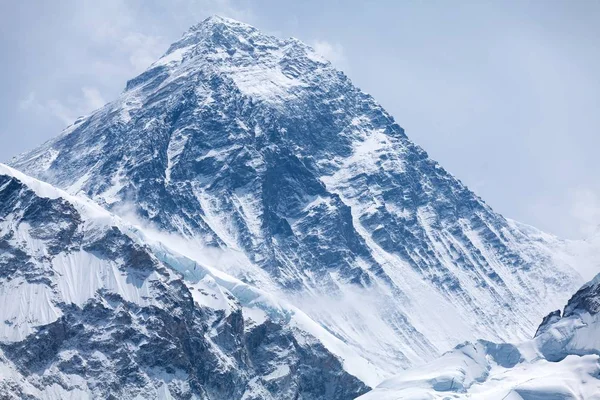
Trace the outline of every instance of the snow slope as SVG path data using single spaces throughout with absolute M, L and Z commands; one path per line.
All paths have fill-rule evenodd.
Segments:
M 582 287 L 568 302 L 562 315 L 558 310 L 547 316 L 538 330 L 535 338 L 517 345 L 507 344 L 497 344 L 481 340 L 474 344 L 466 343 L 427 364 L 404 372 L 395 377 L 385 381 L 372 391 L 359 398 L 363 400 L 438 399 L 483 399 L 487 400 L 516 399 L 530 400 L 543 399 L 576 399 L 587 400 L 600 399 L 600 291 L 600 275 Z
M 408 139 L 404 131 L 374 99 L 351 84 L 350 80 L 298 39 L 282 40 L 262 33 L 253 27 L 227 18 L 212 17 L 189 29 L 150 69 L 128 82 L 125 91 L 113 102 L 74 123 L 58 137 L 10 162 L 14 167 L 74 194 L 82 193 L 121 216 L 134 214 L 136 220 L 172 237 L 179 251 L 192 260 L 210 254 L 219 270 L 290 303 L 387 376 L 399 369 L 429 361 L 464 340 L 519 341 L 531 336 L 543 315 L 565 303 L 567 296 L 584 282 L 565 241 L 503 218 Z
M 240 399 L 350 399 L 367 390 L 364 382 L 376 382 L 380 379 L 375 370 L 351 348 L 325 330 L 292 305 L 210 267 L 199 264 L 146 235 L 144 231 L 121 220 L 87 199 L 76 197 L 0 164 L 0 332 L 0 397 L 42 399 L 88 398 L 153 399 L 223 398 Z

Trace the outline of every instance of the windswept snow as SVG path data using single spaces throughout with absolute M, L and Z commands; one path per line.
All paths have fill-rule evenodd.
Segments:
M 556 399 L 589 400 L 600 399 L 600 381 L 597 377 L 600 373 L 599 357 L 595 355 L 577 356 L 572 355 L 559 362 L 550 362 L 543 359 L 521 362 L 510 369 L 485 360 L 486 355 L 471 348 L 471 354 L 466 354 L 464 349 L 454 351 L 435 362 L 410 371 L 382 383 L 374 390 L 358 399 L 363 400 L 416 400 L 431 399 L 516 400 L 545 400 Z
M 114 227 L 144 248 L 151 250 L 151 255 L 171 269 L 173 273 L 184 278 L 197 306 L 223 311 L 226 317 L 239 305 L 246 311 L 253 324 L 261 324 L 268 320 L 285 325 L 294 330 L 298 342 L 308 345 L 316 341 L 339 358 L 347 371 L 367 383 L 374 385 L 382 379 L 383 373 L 358 354 L 352 347 L 334 336 L 296 307 L 270 293 L 255 288 L 213 267 L 201 264 L 172 250 L 165 244 L 152 238 L 154 234 L 146 234 L 142 227 L 129 224 L 86 199 L 76 197 L 0 164 L 0 175 L 16 178 L 41 197 L 66 200 L 77 207 L 85 219 L 83 223 L 88 236 L 100 236 Z M 159 308 L 157 285 L 166 279 L 170 280 L 176 277 L 152 271 L 140 275 L 135 271 L 128 271 L 119 253 L 112 259 L 80 249 L 68 252 L 62 252 L 52 258 L 51 269 L 46 272 L 51 278 L 51 285 L 28 282 L 22 279 L 0 282 L 0 299 L 4 305 L 0 310 L 0 320 L 4 321 L 0 331 L 0 342 L 18 342 L 35 332 L 37 328 L 54 322 L 63 315 L 62 306 L 71 304 L 82 308 L 101 291 L 120 296 L 123 300 L 142 307 L 151 305 Z M 46 242 L 37 243 L 26 237 L 14 239 L 16 243 L 28 243 L 27 249 L 47 254 Z M 282 365 L 264 378 L 272 381 L 290 373 L 288 367 Z M 2 231 L 7 231 L 10 227 L 5 225 Z
M 280 101 L 288 99 L 293 95 L 292 89 L 303 86 L 302 81 L 290 77 L 284 74 L 279 68 L 275 67 L 268 69 L 261 66 L 257 67 L 236 68 L 229 71 L 232 78 L 241 92 L 249 96 L 268 101 Z
M 410 369 L 382 382 L 374 390 L 359 398 L 363 400 L 406 400 L 437 399 L 526 400 L 559 399 L 585 400 L 600 399 L 600 313 L 600 275 L 598 275 L 579 290 L 571 299 L 565 308 L 562 317 L 559 310 L 548 316 L 541 325 L 535 338 L 518 344 L 497 344 L 485 341 L 465 343 L 446 353 L 439 358 L 421 366 Z

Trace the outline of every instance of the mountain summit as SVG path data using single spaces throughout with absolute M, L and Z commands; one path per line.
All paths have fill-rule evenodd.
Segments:
M 191 258 L 205 257 L 214 267 L 296 306 L 343 343 L 355 349 L 381 377 L 429 360 L 464 340 L 519 341 L 532 335 L 545 313 L 560 306 L 583 281 L 562 249 L 564 241 L 502 217 L 407 138 L 405 132 L 374 99 L 354 86 L 349 78 L 297 39 L 279 40 L 248 25 L 214 16 L 191 28 L 149 69 L 129 82 L 119 98 L 67 128 L 59 137 L 11 161 L 14 167 L 74 194 L 83 194 L 126 219 L 130 215 L 155 229 L 176 237 L 182 251 Z

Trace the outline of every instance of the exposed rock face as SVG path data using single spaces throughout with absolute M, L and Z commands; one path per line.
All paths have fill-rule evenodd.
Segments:
M 157 257 L 151 247 L 144 245 L 126 224 L 93 204 L 70 196 L 0 165 L 0 315 L 0 399 L 58 399 L 71 398 L 136 399 L 352 399 L 369 388 L 345 370 L 341 359 L 330 352 L 313 336 L 283 318 L 272 318 L 243 303 L 206 272 L 201 280 L 184 279 L 177 266 L 160 260 L 167 258 L 163 253 Z
M 121 97 L 71 126 L 62 135 L 31 152 L 15 158 L 11 165 L 73 193 L 83 193 L 118 213 L 133 209 L 141 218 L 170 233 L 178 233 L 203 250 L 212 248 L 245 260 L 234 266 L 222 260 L 217 267 L 248 283 L 286 298 L 372 363 L 382 376 L 429 359 L 462 341 L 481 337 L 491 340 L 521 340 L 531 335 L 542 315 L 561 305 L 582 280 L 562 257 L 555 257 L 563 243 L 554 237 L 504 219 L 408 139 L 401 127 L 368 95 L 353 86 L 349 79 L 297 39 L 280 40 L 234 20 L 213 17 L 193 27 L 144 73 L 130 81 Z

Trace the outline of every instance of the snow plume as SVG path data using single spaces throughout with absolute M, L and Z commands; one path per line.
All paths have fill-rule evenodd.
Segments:
M 12 398 L 106 398 L 103 389 L 124 399 L 174 398 L 169 394 L 175 386 L 177 394 L 195 391 L 186 384 L 194 379 L 197 364 L 177 360 L 193 360 L 201 353 L 201 366 L 211 366 L 217 385 L 221 375 L 241 386 L 215 398 L 248 398 L 244 394 L 260 389 L 261 398 L 293 398 L 288 396 L 263 396 L 262 381 L 273 387 L 273 381 L 300 378 L 307 382 L 306 366 L 296 367 L 299 353 L 309 352 L 318 356 L 308 360 L 310 370 L 323 382 L 323 376 L 335 365 L 333 380 L 322 385 L 312 385 L 317 392 L 321 386 L 336 385 L 336 393 L 349 387 L 339 376 L 346 376 L 358 386 L 348 395 L 334 398 L 345 398 L 365 392 L 367 388 L 359 379 L 374 385 L 381 379 L 355 351 L 284 300 L 206 265 L 202 265 L 170 249 L 183 239 L 164 234 L 147 224 L 142 228 L 126 221 L 128 207 L 122 208 L 124 218 L 113 215 L 84 196 L 75 196 L 0 164 L 0 196 L 4 199 L 0 221 L 1 252 L 0 267 L 9 274 L 0 278 L 0 342 L 0 392 Z M 268 339 L 247 347 L 244 337 L 268 319 Z M 249 361 L 258 345 L 266 347 L 259 350 L 260 370 L 245 362 L 236 363 L 240 347 Z M 103 373 L 99 375 L 85 368 L 65 369 L 61 367 L 74 359 L 81 365 L 92 359 Z M 43 369 L 30 368 L 24 352 L 45 364 Z M 121 370 L 122 354 L 128 354 L 128 371 Z M 177 247 L 198 256 L 204 254 L 184 245 Z M 178 344 L 190 339 L 190 333 L 196 350 Z M 166 395 L 156 395 L 153 390 L 160 387 Z M 336 356 L 339 362 L 330 363 L 331 356 Z M 200 391 L 211 383 L 201 382 Z M 230 377 L 238 372 L 243 380 Z M 273 391 L 285 393 L 275 385 Z M 168 359 L 176 362 L 171 369 Z M 261 341 L 266 335 L 259 330 Z M 295 346 L 288 348 L 293 337 Z M 273 333 L 278 340 L 269 339 Z
M 347 69 L 347 61 L 344 52 L 343 46 L 339 42 L 332 43 L 328 41 L 322 40 L 316 40 L 312 45 L 316 53 L 323 57 L 329 61 L 337 67 Z
M 107 103 L 97 87 L 83 86 L 78 93 L 69 94 L 63 99 L 54 98 L 43 100 L 38 98 L 38 94 L 34 91 L 30 92 L 25 98 L 20 101 L 18 106 L 20 111 L 33 111 L 37 113 L 44 113 L 49 114 L 62 121 L 63 124 L 70 125 L 77 117 L 88 114 L 93 111 L 102 107 Z
M 252 264 L 242 252 L 227 248 L 207 247 L 195 239 L 164 231 L 146 220 L 142 220 L 131 203 L 119 204 L 114 212 L 125 222 L 121 228 L 129 231 L 129 235 L 138 239 L 139 243 L 150 247 L 155 255 L 185 277 L 193 285 L 198 281 L 212 280 L 227 290 L 239 301 L 247 315 L 254 319 L 258 313 L 275 321 L 284 321 L 299 330 L 297 339 L 311 341 L 310 336 L 314 337 L 330 351 L 341 359 L 347 371 L 360 379 L 368 385 L 373 386 L 389 374 L 374 365 L 350 344 L 330 332 L 290 301 L 263 270 Z
M 202 241 L 195 237 L 186 237 L 180 234 L 166 231 L 150 221 L 141 217 L 137 212 L 136 206 L 129 202 L 121 202 L 111 210 L 118 216 L 136 229 L 145 239 L 162 244 L 168 248 L 196 262 L 201 265 L 213 267 L 230 275 L 238 277 L 244 281 L 253 284 L 260 283 L 261 287 L 276 292 L 277 286 L 266 272 L 252 263 L 242 251 L 228 247 L 222 247 L 206 246 Z

